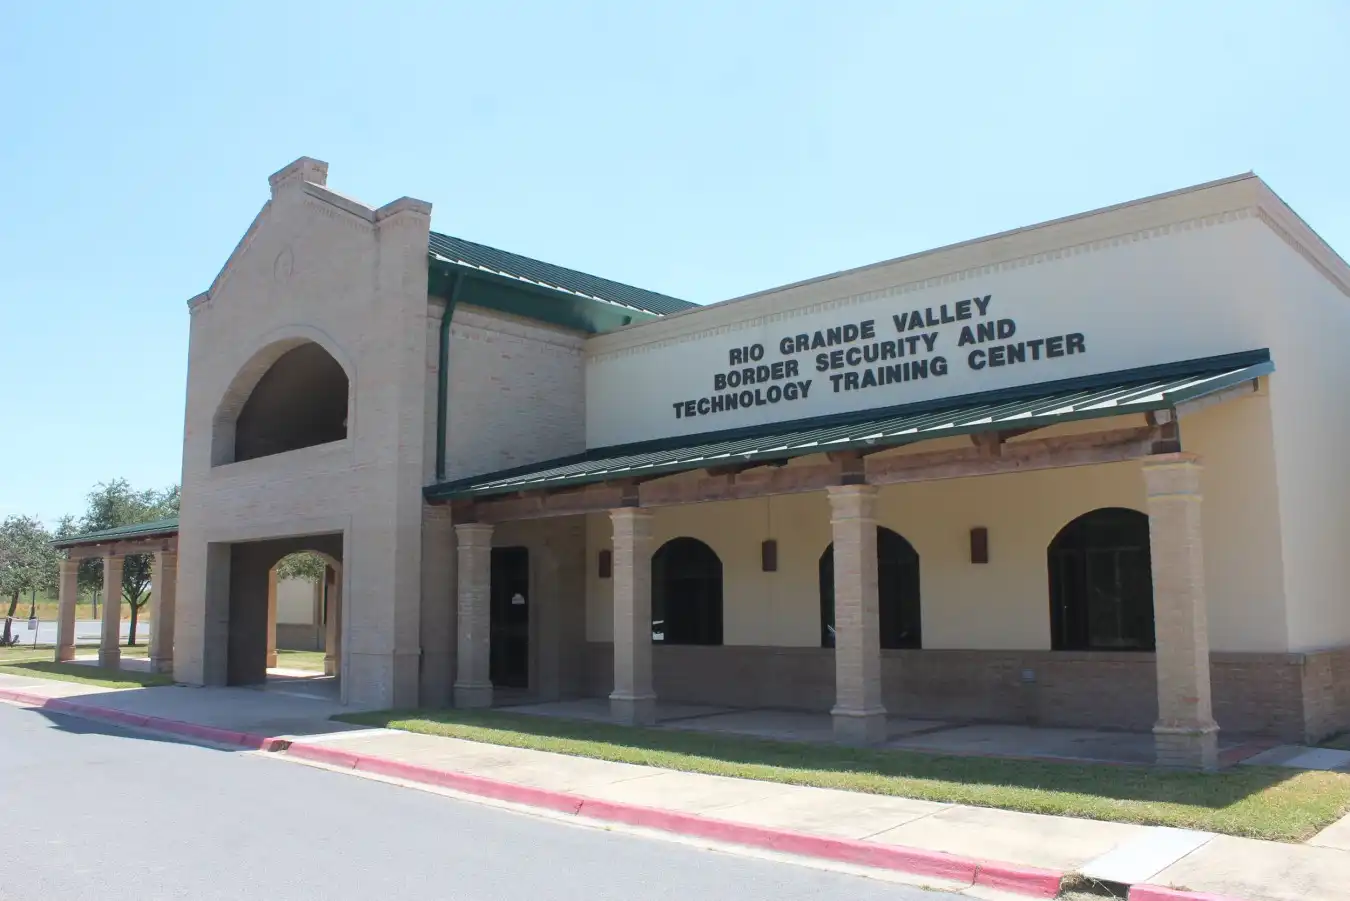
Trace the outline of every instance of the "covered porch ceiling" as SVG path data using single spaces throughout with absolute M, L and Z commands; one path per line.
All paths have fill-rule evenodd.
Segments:
M 626 506 L 655 507 L 821 490 L 831 485 L 868 483 L 878 485 L 1116 462 L 1183 450 L 1177 420 L 1200 406 L 1256 392 L 1260 378 L 1274 371 L 1269 352 L 1264 349 L 854 413 L 604 448 L 536 464 L 433 485 L 424 490 L 428 502 L 454 504 L 456 521 L 498 522 L 601 511 Z M 1146 424 L 1035 440 L 1021 436 L 1067 422 L 1133 416 L 1144 415 Z M 969 447 L 877 457 L 878 452 L 952 436 L 970 436 Z M 701 477 L 674 479 L 668 477 L 701 471 Z M 819 461 L 795 460 L 816 455 Z

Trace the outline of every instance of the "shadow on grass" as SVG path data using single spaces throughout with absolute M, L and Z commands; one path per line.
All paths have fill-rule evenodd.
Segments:
M 1033 812 L 1156 825 L 1169 825 L 1286 841 L 1303 840 L 1350 810 L 1350 775 L 1241 765 L 1216 774 L 1191 773 L 1136 766 L 960 756 L 902 750 L 855 748 L 764 739 L 749 736 L 637 727 L 493 711 L 424 710 L 343 714 L 334 718 L 351 723 L 395 728 L 504 745 L 697 772 Z
M 81 663 L 59 663 L 48 660 L 39 661 L 0 662 L 0 673 L 58 680 L 107 687 L 141 686 L 146 687 L 170 685 L 174 684 L 173 676 L 166 674 L 154 674 L 123 670 L 106 669 Z

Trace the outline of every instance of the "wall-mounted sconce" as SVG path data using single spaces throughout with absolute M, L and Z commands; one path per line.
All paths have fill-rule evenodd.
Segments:
M 988 531 L 986 527 L 975 527 L 970 530 L 970 559 L 972 564 L 985 564 L 989 563 Z
M 767 572 L 776 572 L 778 567 L 777 542 L 773 539 L 767 539 L 762 542 L 761 549 L 761 561 L 762 571 Z

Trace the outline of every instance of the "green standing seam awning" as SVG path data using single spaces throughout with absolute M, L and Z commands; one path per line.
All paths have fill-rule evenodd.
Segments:
M 1039 428 L 1070 421 L 1134 414 L 1167 409 L 1274 372 L 1268 349 L 1064 380 L 881 409 L 763 426 L 594 449 L 573 456 L 428 486 L 424 495 L 430 500 L 477 498 L 516 492 L 569 487 L 627 478 L 644 478 L 712 467 L 781 460 L 817 453 L 898 446 L 936 438 L 1010 429 Z
M 63 548 L 122 540 L 135 540 L 152 537 L 168 536 L 178 533 L 178 517 L 157 520 L 82 534 L 56 540 L 51 543 L 54 548 Z

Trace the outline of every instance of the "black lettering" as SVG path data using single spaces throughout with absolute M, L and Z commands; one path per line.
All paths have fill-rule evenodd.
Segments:
M 833 385 L 833 389 L 835 393 L 839 393 L 841 384 L 843 377 L 843 373 L 838 373 L 830 376 L 829 377 Z
M 893 314 L 892 318 L 897 332 L 903 333 L 906 329 L 907 315 L 905 312 L 900 314 Z
M 978 309 L 978 313 L 982 317 L 987 315 L 987 310 L 991 299 L 991 295 L 987 295 L 982 298 L 972 298 L 972 301 Z
M 958 347 L 976 343 L 975 335 L 970 326 L 963 326 L 958 341 Z
M 940 324 L 939 320 L 935 319 L 933 313 L 933 309 L 930 307 L 925 309 L 924 314 L 925 312 L 924 323 L 929 327 L 933 327 Z
M 1041 360 L 1041 348 L 1045 339 L 1032 339 L 1025 342 L 1031 351 L 1031 357 L 1033 361 Z
M 860 324 L 860 330 L 861 338 L 868 340 L 873 339 L 875 335 L 874 320 L 866 320 Z
M 746 368 L 741 370 L 741 383 L 744 385 L 756 384 L 755 371 L 753 368 Z
M 991 367 L 1001 366 L 1005 365 L 1005 348 L 1002 346 L 993 346 L 988 349 L 988 365 Z
M 994 340 L 996 336 L 996 325 L 992 322 L 987 323 L 981 323 L 977 324 L 977 341 L 981 343 Z
M 711 411 L 714 413 L 723 412 L 727 407 L 726 401 L 728 396 L 719 394 L 712 398 Z
M 771 367 L 771 378 L 774 380 L 780 380 L 785 377 L 785 366 L 783 361 L 775 361 Z
M 1011 337 L 1015 334 L 1016 328 L 1014 320 L 1010 319 L 1001 319 L 997 321 L 997 335 L 999 339 L 1006 339 Z
M 1063 349 L 1064 340 L 1062 336 L 1055 336 L 1046 339 L 1045 344 L 1047 357 L 1059 357 L 1064 355 L 1064 347 Z
M 790 382 L 782 388 L 784 400 L 793 401 L 797 399 L 799 395 L 796 383 Z
M 780 385 L 772 385 L 767 390 L 766 395 L 769 403 L 778 403 L 782 398 L 783 391 Z
M 920 360 L 912 361 L 908 364 L 910 368 L 910 380 L 925 378 L 927 377 L 929 360 Z
M 839 369 L 844 367 L 844 352 L 841 350 L 831 351 L 829 357 L 831 369 Z
M 811 349 L 818 349 L 827 346 L 824 334 L 823 332 L 818 330 L 814 333 L 811 345 Z
M 761 389 L 755 389 L 754 396 L 754 406 L 762 406 L 766 404 L 766 402 Z
M 681 418 L 683 406 L 683 402 L 674 402 L 673 405 L 677 419 Z
M 837 326 L 826 329 L 826 334 L 828 345 L 831 346 L 838 344 L 843 343 L 842 327 Z
M 923 334 L 922 337 L 925 343 L 927 351 L 931 353 L 934 350 L 938 334 L 937 332 Z
M 711 399 L 704 397 L 697 400 L 697 413 L 700 415 L 708 415 L 711 411 Z
M 722 391 L 726 389 L 727 385 L 726 375 L 718 373 L 714 377 L 714 391 Z
M 970 300 L 957 301 L 955 305 L 957 320 L 966 320 L 972 317 Z
M 753 392 L 745 390 L 739 393 L 739 400 L 741 408 L 748 408 L 754 405 L 755 398 Z
M 905 363 L 899 363 L 885 368 L 886 376 L 886 383 L 896 383 L 904 381 Z
M 888 341 L 879 342 L 880 359 L 884 360 L 889 359 L 894 359 L 898 357 L 896 342 Z
M 1026 361 L 1026 348 L 1024 342 L 1019 342 L 1015 344 L 1006 345 L 1007 359 L 1008 364 L 1021 363 Z
M 930 372 L 935 376 L 945 376 L 948 371 L 948 364 L 946 358 L 942 356 L 936 356 L 932 358 L 930 365 Z
M 844 382 L 846 390 L 855 390 L 858 388 L 859 378 L 858 372 L 854 371 L 849 371 L 844 374 Z
M 812 383 L 811 380 L 807 380 L 798 383 L 800 390 L 801 396 L 804 400 L 808 396 L 810 387 Z
M 861 361 L 862 353 L 861 348 L 855 346 L 847 349 L 845 353 L 845 360 L 848 366 L 857 366 Z
M 940 307 L 940 321 L 944 324 L 950 323 L 956 321 L 956 317 L 948 312 L 947 304 L 942 304 Z
M 726 396 L 726 410 L 734 410 L 738 408 L 739 404 L 738 394 L 732 393 L 727 395 Z
M 740 387 L 742 382 L 741 373 L 739 370 L 733 370 L 726 374 L 726 383 L 727 387 L 734 388 Z
M 829 368 L 829 364 L 828 355 L 824 353 L 816 354 L 816 371 L 821 372 L 826 372 Z
M 770 366 L 766 365 L 761 365 L 756 367 L 756 383 L 763 383 L 771 380 L 772 371 Z
M 810 349 L 810 339 L 808 335 L 804 334 L 799 334 L 796 338 L 796 352 L 804 352 Z
M 791 378 L 798 376 L 798 361 L 793 360 L 786 361 L 785 371 L 786 377 Z
M 854 324 L 848 324 L 843 327 L 843 339 L 846 343 L 856 341 L 859 336 L 859 327 Z
M 784 337 L 780 342 L 780 354 L 785 356 L 790 355 L 794 352 L 795 346 L 794 341 L 792 337 Z
M 685 402 L 684 407 L 684 415 L 686 419 L 696 415 L 696 401 L 690 400 Z
M 735 366 L 744 363 L 743 353 L 740 348 L 730 350 L 730 360 L 729 365 Z
M 878 361 L 880 354 L 880 345 L 876 343 L 865 344 L 862 349 L 864 361 L 870 364 Z
M 874 370 L 868 367 L 863 373 L 860 386 L 864 388 L 877 386 L 877 382 Z
M 763 359 L 764 353 L 765 353 L 763 345 L 759 344 L 751 345 L 749 359 L 756 362 Z
M 920 340 L 922 340 L 922 335 L 911 335 L 904 339 L 907 345 L 908 355 L 913 356 L 918 352 L 917 347 Z
M 1071 355 L 1075 353 L 1085 353 L 1085 336 L 1080 333 L 1072 333 L 1066 336 L 1067 349 L 1067 353 Z
M 968 357 L 968 362 L 969 368 L 976 370 L 984 368 L 986 364 L 985 359 L 985 352 L 981 349 L 977 349 L 971 351 Z

